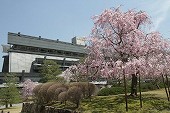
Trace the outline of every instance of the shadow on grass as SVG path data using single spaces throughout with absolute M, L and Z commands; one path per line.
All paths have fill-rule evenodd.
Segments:
M 100 113 L 104 112 L 111 113 L 109 112 L 114 111 L 118 109 L 118 107 L 122 106 L 123 103 L 124 105 L 124 97 L 122 96 L 102 96 L 104 97 L 100 96 L 102 97 L 98 96 L 100 97 L 94 97 L 91 102 L 84 100 L 82 103 L 82 109 L 90 110 L 92 113 L 98 113 L 102 112 Z
M 142 98 L 143 108 L 140 108 L 140 103 L 139 96 L 135 97 L 128 97 L 128 108 L 130 112 L 140 112 L 147 113 L 151 111 L 152 112 L 160 112 L 164 110 L 170 111 L 170 102 L 168 102 L 165 98 L 157 97 L 156 98 L 156 94 L 145 94 L 141 96 L 143 97 Z M 125 99 L 123 95 L 119 95 L 117 96 L 111 96 L 97 97 L 93 98 L 92 102 L 84 101 L 85 102 L 81 104 L 86 107 L 83 108 L 85 109 L 92 110 L 92 113 L 102 112 L 117 112 L 115 113 L 119 112 L 121 113 L 125 112 Z
M 75 104 L 69 102 L 68 101 L 66 105 L 62 104 L 59 104 L 55 105 L 56 107 L 61 108 L 67 109 L 76 110 L 80 112 L 87 113 L 124 113 L 125 111 L 125 100 L 124 95 L 116 95 L 112 96 L 101 96 L 93 97 L 91 102 L 89 99 L 83 99 L 79 108 L 77 109 L 75 106 Z M 143 108 L 140 108 L 140 103 L 139 96 L 135 97 L 128 97 L 128 104 L 129 112 L 132 113 L 153 113 L 151 112 L 155 113 L 157 112 L 158 113 L 164 111 L 164 110 L 169 112 L 170 110 L 170 102 L 168 102 L 165 98 L 157 97 L 156 94 L 145 94 L 141 96 L 143 97 L 142 98 Z
M 156 97 L 156 94 L 146 94 L 145 96 L 144 94 L 143 102 L 147 104 L 150 104 L 153 108 L 154 109 L 155 109 L 159 111 L 165 110 L 170 111 L 170 103 L 167 99 L 159 97 Z

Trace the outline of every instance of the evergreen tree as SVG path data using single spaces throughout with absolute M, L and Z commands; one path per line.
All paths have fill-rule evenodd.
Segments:
M 12 106 L 12 104 L 17 103 L 19 102 L 20 98 L 19 89 L 18 91 L 17 87 L 15 83 L 16 82 L 16 78 L 15 76 L 11 74 L 7 74 L 5 77 L 5 83 L 6 81 L 5 87 L 0 89 L 0 100 L 2 104 L 6 106 L 6 108 L 8 108 L 9 103 L 11 108 Z
M 61 68 L 60 70 L 59 66 L 55 61 L 51 60 L 44 60 L 42 67 L 40 72 L 42 76 L 42 80 L 41 78 L 40 82 L 54 81 L 59 79 L 61 78 L 56 75 L 62 74 L 61 73 Z

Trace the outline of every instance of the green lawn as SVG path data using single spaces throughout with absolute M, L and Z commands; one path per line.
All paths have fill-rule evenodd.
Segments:
M 165 92 L 162 88 L 161 90 L 156 90 L 142 93 L 143 103 L 143 108 L 140 108 L 139 97 L 134 98 L 130 97 L 128 99 L 128 103 L 129 109 L 128 113 L 170 113 L 170 102 L 167 101 Z M 79 108 L 74 110 L 79 111 L 85 113 L 122 113 L 126 112 L 125 109 L 125 104 L 124 95 L 112 95 L 110 96 L 99 96 L 93 97 L 91 102 L 90 102 L 87 100 L 82 100 L 81 104 Z M 66 109 L 73 108 L 73 105 L 69 104 L 71 103 L 66 103 L 68 104 L 65 107 Z M 58 107 L 65 106 L 60 104 L 61 105 L 57 105 Z
M 130 98 L 129 96 L 128 103 L 129 109 L 128 113 L 170 113 L 170 102 L 167 101 L 166 94 L 164 90 L 162 88 L 161 90 L 157 90 L 145 92 L 142 93 L 143 103 L 143 108 L 140 108 L 139 99 L 138 97 L 134 98 Z M 74 110 L 79 111 L 85 113 L 125 113 L 125 104 L 124 95 L 120 94 L 122 95 L 101 96 L 99 96 L 93 97 L 91 102 L 88 101 L 90 100 L 82 100 L 81 104 L 79 108 Z M 66 106 L 63 104 L 55 104 L 55 106 L 62 108 L 64 107 L 66 109 L 74 109 L 75 107 L 76 106 L 70 103 L 68 101 Z M 8 109 L 4 109 L 4 111 L 10 111 L 10 113 L 20 113 L 21 109 L 21 107 L 15 107 L 15 106 L 13 107 Z M 0 109 L 0 113 L 1 111 L 3 109 Z

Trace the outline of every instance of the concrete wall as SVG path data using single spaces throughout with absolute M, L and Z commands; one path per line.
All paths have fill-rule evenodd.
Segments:
M 44 58 L 44 56 L 40 55 L 36 55 L 21 53 L 9 53 L 9 72 L 22 72 L 22 70 L 25 70 L 25 72 L 29 73 L 31 69 L 32 63 L 35 59 L 36 58 Z
M 9 72 L 22 72 L 22 70 L 25 70 L 26 73 L 30 73 L 32 71 L 31 66 L 32 66 L 32 62 L 35 61 L 36 58 L 43 58 L 45 57 L 44 55 L 28 54 L 24 53 L 20 53 L 10 52 L 9 55 Z M 46 60 L 47 59 L 63 60 L 65 58 L 63 57 L 47 56 L 46 55 Z M 77 61 L 80 59 L 70 58 L 66 58 L 66 61 Z

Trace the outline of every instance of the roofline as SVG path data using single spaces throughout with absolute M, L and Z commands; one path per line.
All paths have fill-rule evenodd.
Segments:
M 15 36 L 19 36 L 25 38 L 33 39 L 47 41 L 48 42 L 52 42 L 65 44 L 77 46 L 86 47 L 84 45 L 80 45 L 67 42 L 61 41 L 58 40 L 60 39 L 54 40 L 46 38 L 42 38 L 41 36 L 37 37 L 28 35 L 20 34 L 21 33 L 16 33 L 8 32 L 8 35 Z M 12 43 L 7 43 L 10 44 Z

